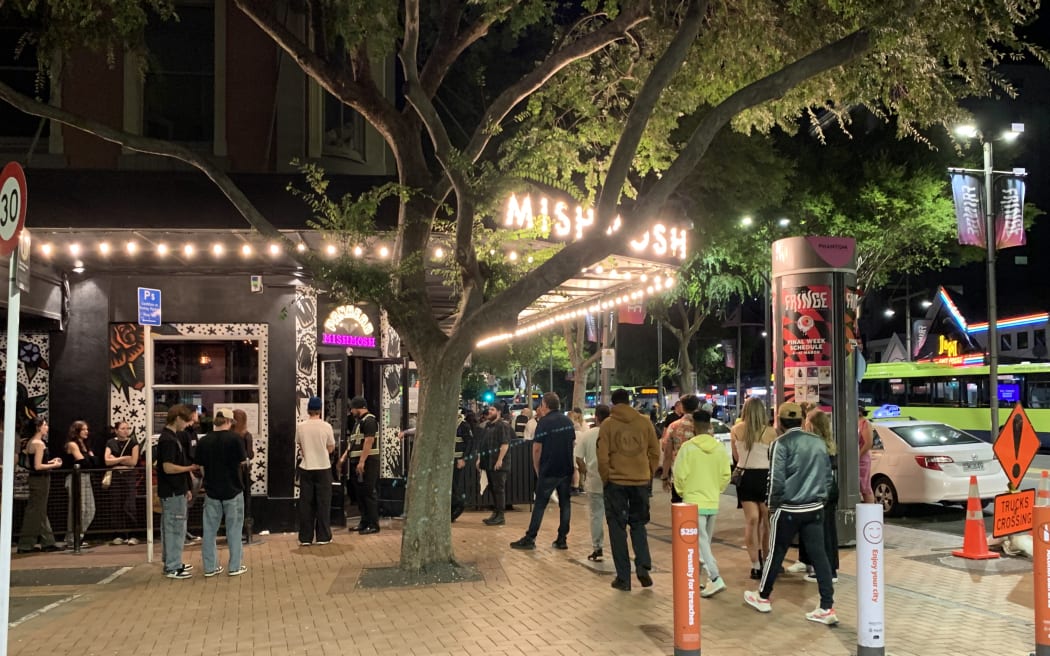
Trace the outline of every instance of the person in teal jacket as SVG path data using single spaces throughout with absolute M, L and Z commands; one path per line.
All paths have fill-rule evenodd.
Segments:
M 675 488 L 685 503 L 696 504 L 698 509 L 698 537 L 700 552 L 710 580 L 701 593 L 702 597 L 710 597 L 726 589 L 726 585 L 719 573 L 717 563 L 712 553 L 711 546 L 719 504 L 719 498 L 730 482 L 731 473 L 729 457 L 723 445 L 711 435 L 711 414 L 704 410 L 697 410 L 693 415 L 695 436 L 682 445 L 675 460 L 673 470 Z

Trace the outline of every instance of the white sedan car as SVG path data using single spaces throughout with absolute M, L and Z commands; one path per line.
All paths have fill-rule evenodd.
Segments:
M 874 435 L 871 481 L 876 502 L 881 503 L 887 515 L 898 511 L 901 503 L 965 503 L 968 499 L 970 476 L 976 476 L 982 504 L 989 501 L 996 495 L 1008 491 L 1008 481 L 993 451 L 992 445 L 958 429 L 942 423 L 912 420 L 873 421 Z

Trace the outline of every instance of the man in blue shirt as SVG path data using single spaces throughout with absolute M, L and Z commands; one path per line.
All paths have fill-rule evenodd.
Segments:
M 536 494 L 530 524 L 524 537 L 510 544 L 513 549 L 534 549 L 536 537 L 552 493 L 557 491 L 560 514 L 560 521 L 556 541 L 551 545 L 557 549 L 568 549 L 566 538 L 570 528 L 571 506 L 571 484 L 573 473 L 575 429 L 570 419 L 560 411 L 560 400 L 557 394 L 550 392 L 544 395 L 537 413 L 538 419 L 532 449 L 533 465 L 537 475 Z

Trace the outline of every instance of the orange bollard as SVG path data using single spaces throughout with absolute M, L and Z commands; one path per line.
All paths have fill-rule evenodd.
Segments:
M 987 541 L 977 480 L 976 476 L 971 476 L 970 479 L 966 518 L 964 533 L 964 544 L 962 549 L 952 551 L 953 556 L 970 559 L 998 559 L 999 555 L 988 550 Z
M 1036 650 L 1033 656 L 1050 656 L 1050 565 L 1050 512 L 1050 479 L 1047 471 L 1043 469 L 1037 491 L 1036 505 L 1033 511 L 1033 565 L 1034 571 L 1033 582 L 1034 586 L 1035 640 Z
M 700 582 L 700 573 L 698 535 L 698 512 L 696 504 L 676 503 L 672 505 L 672 564 L 673 574 L 674 656 L 699 656 L 701 652 Z

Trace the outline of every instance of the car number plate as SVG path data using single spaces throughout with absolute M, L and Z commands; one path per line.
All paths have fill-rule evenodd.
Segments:
M 969 471 L 980 471 L 984 469 L 984 462 L 963 462 L 962 465 L 964 470 Z

